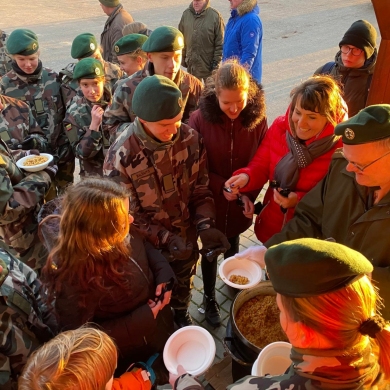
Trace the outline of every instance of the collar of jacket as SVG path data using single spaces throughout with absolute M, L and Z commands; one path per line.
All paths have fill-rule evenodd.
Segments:
M 250 12 L 255 8 L 257 4 L 257 0 L 243 0 L 243 1 L 236 9 L 239 16 L 242 16 Z
M 211 1 L 207 0 L 205 7 L 201 10 L 201 12 L 197 14 L 194 9 L 193 7 L 193 3 L 191 2 L 189 6 L 190 11 L 196 16 L 199 16 L 205 12 L 210 6 L 210 2 Z
M 123 6 L 122 4 L 119 4 L 108 18 L 106 21 L 103 33 L 109 28 L 109 26 L 120 11 L 122 10 Z
M 7 265 L 4 261 L 0 259 L 0 266 L 2 267 L 2 271 L 0 273 L 0 287 L 2 286 L 9 273 Z M 2 295 L 0 291 L 0 296 Z
M 174 136 L 171 141 L 165 142 L 161 142 L 148 135 L 145 131 L 138 117 L 136 117 L 133 123 L 134 127 L 134 133 L 137 137 L 143 147 L 153 152 L 160 150 L 166 150 L 171 148 L 176 142 L 180 136 L 180 127 L 177 132 Z
M 341 51 L 338 52 L 335 57 L 335 62 L 337 67 L 341 74 L 342 73 L 348 73 L 348 74 L 356 76 L 364 74 L 370 74 L 374 73 L 376 61 L 377 59 L 377 49 L 375 49 L 373 54 L 370 58 L 365 61 L 364 65 L 360 68 L 349 68 L 344 66 L 341 57 Z

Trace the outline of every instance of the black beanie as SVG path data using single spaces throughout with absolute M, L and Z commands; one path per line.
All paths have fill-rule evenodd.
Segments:
M 359 20 L 354 22 L 344 35 L 342 39 L 339 44 L 340 48 L 343 45 L 352 45 L 364 51 L 367 60 L 373 55 L 376 45 L 377 32 L 373 26 L 369 22 L 365 20 Z

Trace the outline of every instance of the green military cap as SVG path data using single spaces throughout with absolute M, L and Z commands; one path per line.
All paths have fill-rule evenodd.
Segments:
M 265 263 L 268 274 L 276 292 L 286 296 L 297 297 L 309 297 L 328 293 L 342 288 L 352 283 L 360 277 L 373 271 L 373 267 L 369 260 L 359 252 L 337 243 L 309 238 L 304 238 L 285 242 L 271 247 L 265 252 Z
M 94 35 L 90 33 L 84 33 L 79 35 L 73 40 L 71 50 L 71 54 L 72 58 L 77 59 L 86 58 L 84 57 L 89 57 L 94 54 L 98 47 L 98 44 Z
M 183 49 L 184 45 L 184 38 L 182 33 L 177 29 L 173 27 L 167 26 L 162 26 L 154 30 L 149 37 L 142 47 L 143 51 L 148 53 L 155 52 L 171 52 Z
M 141 49 L 144 42 L 148 39 L 147 36 L 140 34 L 131 34 L 124 36 L 117 41 L 114 46 L 114 49 L 117 55 L 118 56 L 133 52 L 138 49 Z
M 120 3 L 120 1 L 118 0 L 99 0 L 100 3 L 108 7 L 109 7 L 113 8 L 118 6 Z
M 15 29 L 10 35 L 6 43 L 6 47 L 9 54 L 13 55 L 17 54 L 26 56 L 31 55 L 37 52 L 39 48 L 38 39 L 37 35 L 32 31 L 28 29 Z
M 363 144 L 377 141 L 390 137 L 390 104 L 380 104 L 369 106 L 363 109 L 357 114 L 349 119 L 339 124 L 335 128 L 335 135 L 342 135 L 342 140 L 344 144 L 353 145 Z
M 162 120 L 175 118 L 182 110 L 183 103 L 181 91 L 174 82 L 163 76 L 156 75 L 150 76 L 142 80 L 135 90 L 132 101 L 132 109 L 136 116 L 148 122 L 156 122 Z
M 96 78 L 104 76 L 104 70 L 103 66 L 101 62 L 93 58 L 83 58 L 76 64 L 73 75 L 73 78 L 79 80 L 83 78 L 90 79 Z

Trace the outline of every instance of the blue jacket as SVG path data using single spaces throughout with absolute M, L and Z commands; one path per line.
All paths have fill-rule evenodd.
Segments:
M 262 77 L 262 35 L 263 37 L 262 23 L 259 16 L 259 8 L 256 1 L 252 0 L 245 0 L 241 5 L 231 11 L 231 16 L 227 24 L 225 31 L 225 35 L 223 49 L 223 60 L 233 57 L 238 57 L 241 64 L 248 64 L 250 72 L 253 78 L 260 82 Z

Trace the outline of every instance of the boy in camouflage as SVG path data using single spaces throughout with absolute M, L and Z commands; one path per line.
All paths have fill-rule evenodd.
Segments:
M 181 92 L 174 82 L 165 77 L 155 75 L 144 79 L 135 91 L 133 99 L 133 110 L 137 116 L 134 122 L 127 126 L 109 150 L 104 165 L 104 174 L 125 186 L 131 192 L 130 201 L 130 210 L 134 218 L 134 225 L 140 229 L 153 245 L 160 249 L 170 263 L 179 282 L 173 291 L 171 304 L 175 311 L 175 321 L 180 326 L 191 325 L 192 321 L 187 310 L 190 302 L 192 280 L 199 255 L 196 237 L 199 235 L 203 245 L 202 251 L 206 253 L 214 251 L 215 256 L 227 250 L 230 246 L 225 236 L 218 230 L 214 228 L 215 210 L 212 194 L 208 187 L 209 181 L 206 163 L 206 153 L 201 136 L 187 125 L 181 123 L 183 104 Z M 152 101 L 153 105 L 144 104 Z
M 137 72 L 120 84 L 116 89 L 114 94 L 112 104 L 105 110 L 105 128 L 113 136 L 122 131 L 127 124 L 134 121 L 135 117 L 132 106 L 132 99 L 134 92 L 141 81 L 148 76 L 154 75 L 161 75 L 169 78 L 176 84 L 182 93 L 183 109 L 184 111 L 182 120 L 186 123 L 191 113 L 197 108 L 202 88 L 202 83 L 195 77 L 186 72 L 180 68 L 182 57 L 182 50 L 184 46 L 184 39 L 182 33 L 174 27 L 162 26 L 153 31 L 151 35 L 143 45 L 142 50 L 148 54 L 148 60 L 143 69 Z
M 52 308 L 46 305 L 41 283 L 37 277 L 36 273 L 5 250 L 0 249 L 0 322 L 1 326 L 0 333 L 0 389 L 5 390 L 17 390 L 17 378 L 26 363 L 28 356 L 43 343 L 48 341 L 55 336 L 57 329 L 56 319 Z
M 36 34 L 26 29 L 16 29 L 10 35 L 7 41 L 7 51 L 13 57 L 12 68 L 0 81 L 0 89 L 2 94 L 25 101 L 30 107 L 35 118 L 48 139 L 48 152 L 54 155 L 55 161 L 59 168 L 58 174 L 55 179 L 55 185 L 60 194 L 69 183 L 73 182 L 73 175 L 75 164 L 74 157 L 68 140 L 63 129 L 62 124 L 65 112 L 60 89 L 60 84 L 57 74 L 51 70 L 42 66 L 39 56 L 39 47 Z M 54 198 L 56 195 L 54 190 L 46 199 Z

